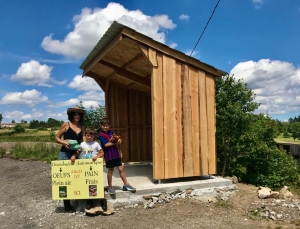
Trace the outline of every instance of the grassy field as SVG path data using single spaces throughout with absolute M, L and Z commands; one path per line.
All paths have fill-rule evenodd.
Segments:
M 300 140 L 296 139 L 295 140 L 291 137 L 287 138 L 283 137 L 283 134 L 282 134 L 273 140 L 277 141 L 275 142 L 283 142 L 296 144 L 300 144 Z
M 0 142 L 47 142 L 54 142 L 54 137 L 57 131 L 46 130 L 26 129 L 24 133 L 15 133 L 11 135 L 9 135 L 10 132 L 11 134 L 13 130 L 5 129 L 0 129 Z M 4 134 L 4 133 L 8 133 L 9 134 Z

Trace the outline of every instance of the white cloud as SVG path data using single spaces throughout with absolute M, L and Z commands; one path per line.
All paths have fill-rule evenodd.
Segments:
M 52 69 L 53 68 L 45 64 L 41 65 L 38 61 L 34 60 L 30 60 L 30 61 L 26 63 L 22 63 L 20 67 L 18 69 L 16 73 L 11 76 L 11 80 L 18 81 L 26 85 L 34 85 L 41 86 L 52 87 L 52 85 L 48 83 L 51 82 L 58 84 L 64 84 L 67 82 L 65 81 L 60 82 L 54 80 L 50 77 Z
M 99 104 L 103 105 L 105 97 L 104 98 L 104 93 L 95 80 L 89 77 L 83 77 L 83 79 L 81 75 L 76 75 L 73 79 L 68 85 L 69 88 L 72 88 L 77 90 L 78 91 L 83 91 L 84 93 L 80 95 L 79 94 L 77 98 L 72 98 L 54 105 L 50 105 L 47 107 L 73 107 L 80 104 L 80 101 L 82 101 L 83 106 L 87 108 L 90 108 L 91 106 L 98 107 L 98 103 Z
M 10 112 L 5 112 L 3 116 L 4 118 L 9 119 L 13 119 L 17 122 L 21 122 L 19 121 L 23 119 L 25 120 L 28 120 L 32 118 L 31 114 L 24 114 L 24 112 L 20 111 L 12 111 Z
M 262 104 L 257 111 L 257 112 L 273 114 L 279 114 L 300 111 L 300 100 L 297 99 L 300 93 L 300 68 L 296 68 L 290 63 L 282 61 L 265 59 L 262 59 L 257 62 L 251 61 L 238 63 L 231 71 L 230 74 L 234 74 L 235 79 L 243 79 L 243 82 L 247 83 L 247 87 L 253 90 L 256 95 L 255 101 Z
M 100 87 L 95 80 L 89 77 L 83 77 L 80 75 L 76 75 L 73 79 L 68 85 L 69 88 L 71 88 L 75 89 L 79 91 L 97 91 L 102 89 Z
M 118 3 L 109 3 L 106 8 L 97 8 L 93 9 L 87 8 L 82 9 L 81 14 L 73 17 L 74 30 L 66 35 L 63 40 L 59 40 L 53 39 L 53 33 L 43 39 L 41 46 L 47 51 L 52 53 L 64 55 L 64 56 L 74 58 L 84 58 L 89 53 L 106 31 L 113 21 L 117 21 L 136 30 L 137 31 L 146 35 L 162 43 L 166 43 L 165 32 L 167 30 L 171 30 L 177 26 L 171 21 L 167 15 L 161 15 L 149 16 L 144 14 L 139 10 L 128 10 Z
M 252 0 L 252 1 L 254 4 L 255 9 L 257 9 L 261 8 L 261 7 L 265 0 Z
M 23 92 L 12 92 L 8 93 L 0 100 L 0 104 L 11 105 L 22 105 L 33 106 L 40 103 L 49 101 L 47 100 L 49 99 L 45 96 L 42 96 L 42 93 L 34 89 L 32 90 L 27 90 Z
M 78 96 L 78 99 L 82 101 L 91 100 L 101 101 L 102 100 L 103 102 L 104 98 L 105 100 L 104 93 L 103 91 L 88 91 L 83 94 Z
M 182 13 L 179 17 L 180 20 L 183 20 L 188 21 L 189 19 L 189 15 L 183 14 Z
M 173 48 L 177 47 L 177 43 L 171 42 L 168 44 L 169 47 L 175 49 Z

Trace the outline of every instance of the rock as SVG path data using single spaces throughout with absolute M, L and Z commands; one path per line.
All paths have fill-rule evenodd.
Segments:
M 270 196 L 268 197 L 278 199 L 279 197 L 279 192 L 275 191 L 271 191 Z
M 293 194 L 292 193 L 288 191 L 288 187 L 286 186 L 284 186 L 279 192 L 279 197 L 285 200 L 287 200 L 291 201 L 292 199 Z
M 194 191 L 191 189 L 189 189 L 185 191 L 186 194 L 190 194 Z
M 230 180 L 231 180 L 233 184 L 237 184 L 238 182 L 238 178 L 235 176 L 233 176 L 231 177 L 228 176 L 223 178 Z
M 261 187 L 261 185 L 258 189 L 258 196 L 260 199 L 264 199 L 269 197 L 271 193 L 271 189 L 267 187 Z
M 151 195 L 147 195 L 145 196 L 142 197 L 146 200 L 148 200 L 152 199 L 153 196 Z
M 152 199 L 153 203 L 154 203 L 158 202 L 158 198 L 156 197 L 152 197 Z

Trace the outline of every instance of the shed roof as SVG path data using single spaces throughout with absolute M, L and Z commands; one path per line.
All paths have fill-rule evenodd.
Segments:
M 225 72 L 201 61 L 195 58 L 189 56 L 177 50 L 173 49 L 168 46 L 154 40 L 153 39 L 138 32 L 129 27 L 114 21 L 99 41 L 88 55 L 81 65 L 79 69 L 85 70 L 105 49 L 116 37 L 121 36 L 125 36 L 135 40 L 141 43 L 151 47 L 171 56 L 178 59 L 183 60 L 188 64 L 190 64 L 194 66 L 199 67 L 211 73 L 216 76 L 221 76 L 229 74 Z

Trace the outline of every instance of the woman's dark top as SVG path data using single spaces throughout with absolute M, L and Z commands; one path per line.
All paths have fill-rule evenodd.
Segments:
M 69 127 L 67 131 L 63 133 L 64 139 L 73 140 L 77 140 L 77 141 L 79 145 L 82 141 L 83 136 L 82 131 L 82 130 L 77 134 L 70 126 L 69 122 L 68 125 L 69 123 Z M 62 152 L 74 153 L 74 150 L 67 150 L 63 145 L 60 150 Z

